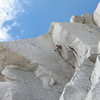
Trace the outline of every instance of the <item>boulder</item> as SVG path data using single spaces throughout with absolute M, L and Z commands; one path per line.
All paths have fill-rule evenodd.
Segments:
M 95 11 L 94 10 L 93 18 L 95 23 L 99 28 L 100 26 L 100 1 Z

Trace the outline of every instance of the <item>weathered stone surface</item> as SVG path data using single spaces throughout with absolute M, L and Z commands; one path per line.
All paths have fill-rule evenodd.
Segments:
M 99 100 L 100 98 L 100 93 L 99 95 L 100 91 L 100 55 L 98 55 L 96 60 L 95 67 L 91 76 L 91 89 L 88 94 L 86 100 Z
M 85 100 L 86 97 L 88 92 L 89 91 L 91 87 L 90 88 L 91 84 L 90 80 L 91 74 L 92 72 L 94 67 L 94 63 L 93 63 L 87 59 L 88 60 L 86 60 L 82 63 L 83 64 L 79 66 L 76 70 L 74 75 L 71 80 L 66 86 L 64 89 L 64 90 L 61 96 L 60 100 Z
M 90 14 L 86 13 L 81 16 L 73 16 L 70 18 L 70 22 L 73 23 L 78 23 L 87 24 L 91 26 L 95 25 L 94 24 L 93 16 Z
M 60 100 L 85 100 L 85 99 L 90 88 L 91 88 L 90 81 L 91 74 L 93 70 L 96 57 L 92 55 L 99 55 L 95 53 L 97 52 L 97 50 L 96 48 L 99 42 L 100 37 L 99 35 L 99 31 L 97 31 L 97 28 L 94 24 L 94 29 L 89 25 L 85 24 L 77 23 L 70 24 L 72 23 L 53 23 L 52 25 L 53 29 L 52 34 L 54 43 L 56 44 L 60 44 L 62 47 L 61 54 L 62 58 L 69 62 L 70 62 L 70 64 L 76 67 L 76 70 L 74 75 L 71 80 L 65 87 L 61 97 Z M 72 53 L 74 55 L 73 59 L 69 59 L 69 57 L 72 57 Z M 98 30 L 100 30 L 99 27 Z M 86 59 L 88 60 L 83 60 Z M 93 37 L 97 37 L 95 38 Z M 88 58 L 89 56 L 89 60 Z M 94 31 L 96 32 L 93 32 Z M 86 37 L 88 38 L 85 38 Z M 98 40 L 97 38 L 98 37 Z
M 54 85 L 55 81 L 53 74 L 43 66 L 41 65 L 39 65 L 35 72 L 36 77 L 40 79 L 42 81 L 43 85 L 44 88 L 47 89 L 52 89 L 50 88 Z
M 100 27 L 100 1 L 95 11 L 94 12 L 94 16 L 93 14 L 94 18 L 93 16 L 95 24 L 99 27 Z
M 81 16 L 72 16 L 71 21 L 71 23 L 58 23 L 56 22 L 52 23 L 50 29 L 48 33 L 44 35 L 34 39 L 23 40 L 19 40 L 10 42 L 6 42 L 0 43 L 0 96 L 0 100 L 99 100 L 100 96 L 99 94 L 100 92 L 100 79 L 99 81 L 100 76 L 99 71 L 100 73 L 100 41 L 99 43 L 100 37 L 100 32 L 99 23 L 95 24 L 94 25 L 95 16 L 97 16 L 96 14 L 93 18 L 93 16 L 89 14 L 84 14 Z M 99 13 L 98 10 L 94 11 Z
M 60 54 L 54 50 L 56 49 L 54 44 L 55 43 L 53 43 L 51 34 L 46 34 L 43 36 L 41 36 L 36 39 L 22 40 L 5 43 L 2 43 L 3 46 L 6 47 L 7 50 L 6 51 L 10 49 L 10 52 L 14 52 L 12 57 L 10 54 L 10 56 L 13 62 L 13 55 L 14 56 L 15 56 L 14 62 L 16 59 L 17 54 L 21 56 L 19 57 L 25 57 L 23 58 L 29 61 L 28 65 L 25 61 L 21 60 L 20 59 L 18 65 L 13 65 L 13 63 L 12 61 L 11 63 L 6 65 L 5 68 L 2 73 L 7 77 L 15 80 L 8 82 L 10 85 L 11 86 L 6 86 L 6 84 L 4 84 L 6 89 L 4 89 L 3 93 L 4 93 L 1 98 L 3 98 L 0 100 L 37 100 L 57 100 L 59 99 L 65 85 L 65 84 L 69 82 L 74 73 L 75 68 L 72 68 L 72 66 L 65 62 L 65 60 L 61 58 L 62 57 L 58 55 Z M 25 66 L 19 66 L 19 63 L 25 64 Z M 6 59 L 7 62 L 10 59 Z

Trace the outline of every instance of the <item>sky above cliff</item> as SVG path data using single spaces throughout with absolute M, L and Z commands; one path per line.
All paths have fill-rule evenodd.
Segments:
M 20 39 L 24 39 L 33 38 L 43 34 L 47 33 L 50 27 L 51 22 L 69 22 L 71 16 L 74 15 L 81 15 L 85 13 L 88 13 L 93 14 L 93 13 L 96 8 L 99 1 L 100 0 L 0 0 L 0 41 L 10 41 Z

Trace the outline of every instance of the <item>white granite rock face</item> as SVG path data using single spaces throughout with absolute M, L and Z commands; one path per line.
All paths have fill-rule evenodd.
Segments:
M 39 65 L 35 72 L 36 77 L 40 79 L 42 81 L 43 85 L 44 88 L 47 89 L 52 89 L 50 88 L 54 85 L 55 81 L 53 74 L 43 66 L 41 65 Z
M 52 100 L 57 100 L 59 99 L 64 87 L 70 80 L 73 75 L 75 70 L 72 66 L 65 62 L 65 60 L 60 56 L 58 52 L 55 51 L 56 48 L 52 40 L 52 38 L 51 34 L 46 34 L 42 36 L 41 36 L 36 39 L 22 40 L 5 43 L 0 43 L 5 50 L 0 53 L 2 55 L 6 58 L 3 63 L 0 59 L 1 67 L 5 64 L 5 65 L 1 70 L 3 75 L 4 75 L 12 81 L 6 81 L 10 84 L 7 85 L 5 81 L 1 83 L 0 81 L 0 89 L 4 91 L 1 92 L 3 92 L 0 98 L 2 99 L 0 100 Z M 9 64 L 9 60 L 11 59 L 11 61 Z M 3 83 L 3 88 L 1 87 L 2 85 Z M 3 90 L 4 86 L 6 88 Z M 10 54 L 14 53 L 13 54 L 13 55 Z M 17 60 L 18 58 L 19 60 L 19 61 Z M 5 67 L 4 71 L 3 69 Z M 3 79 L 4 77 L 4 76 L 2 77 Z
M 90 79 L 92 71 L 93 71 L 94 65 L 92 62 L 87 59 L 88 60 L 86 60 L 81 64 L 83 65 L 81 65 L 77 68 L 75 73 L 70 82 L 66 85 L 62 94 L 60 100 L 85 100 L 86 97 L 88 92 L 90 89 L 91 84 Z
M 99 27 L 100 27 L 100 1 L 99 3 L 95 11 L 94 10 L 94 15 L 93 16 L 95 24 Z
M 34 39 L 23 40 L 19 40 L 10 42 L 0 43 L 0 100 L 99 100 L 100 96 L 100 79 L 99 81 L 100 75 L 100 42 L 100 28 L 96 26 L 98 26 L 98 24 L 94 24 L 94 19 L 92 15 L 88 14 L 84 14 L 81 16 L 72 16 L 71 19 L 71 23 L 58 23 L 56 22 L 52 23 L 50 29 L 48 33 L 44 35 Z
M 90 14 L 86 13 L 81 16 L 73 16 L 70 18 L 70 22 L 73 23 L 78 23 L 87 24 L 91 26 L 95 25 L 94 24 L 93 16 Z

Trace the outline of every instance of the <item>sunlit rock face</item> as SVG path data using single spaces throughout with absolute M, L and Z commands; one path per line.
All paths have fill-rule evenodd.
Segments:
M 95 67 L 91 75 L 91 88 L 88 94 L 86 99 L 84 100 L 99 100 L 100 98 L 100 93 L 99 95 L 100 89 L 100 55 L 98 55 L 96 59 Z
M 72 16 L 70 20 L 71 22 L 72 23 L 62 22 L 64 23 L 53 22 L 48 33 L 38 37 L 34 39 L 20 40 L 9 42 L 4 42 L 0 43 L 0 100 L 99 100 L 100 96 L 99 94 L 100 92 L 99 86 L 100 84 L 99 80 L 100 76 L 99 70 L 100 62 L 100 29 L 98 26 L 98 24 L 94 23 L 94 16 L 87 13 L 80 16 Z
M 93 19 L 91 19 L 91 15 L 90 18 L 91 20 L 86 23 L 75 22 L 77 21 L 77 16 L 74 20 L 73 23 L 60 23 L 57 25 L 54 25 L 54 28 L 56 30 L 52 33 L 55 33 L 57 29 L 57 32 L 58 33 L 60 34 L 57 34 L 60 38 L 61 37 L 63 38 L 59 41 L 63 44 L 60 45 L 64 44 L 65 48 L 62 52 L 64 59 L 68 59 L 66 54 L 68 53 L 63 54 L 64 50 L 68 50 L 68 46 L 69 47 L 73 48 L 73 52 L 78 56 L 75 55 L 76 61 L 75 69 L 76 69 L 74 74 L 72 78 L 69 83 L 67 83 L 60 98 L 60 100 L 85 100 L 86 97 L 88 93 L 91 88 L 91 75 L 93 70 L 94 70 L 96 58 L 99 54 L 99 44 L 100 34 L 99 36 L 100 29 L 93 23 Z M 59 27 L 58 26 L 59 24 L 60 30 L 59 32 L 58 29 L 55 27 Z M 72 60 L 71 58 L 70 62 Z M 72 20 L 73 16 L 71 19 Z M 64 34 L 65 36 L 62 35 Z M 87 13 L 86 15 L 88 15 Z M 58 36 L 54 36 L 56 37 Z M 63 40 L 64 42 L 62 42 Z M 78 18 L 79 20 L 79 17 Z M 89 17 L 88 18 L 89 20 Z M 65 38 L 65 41 L 64 40 Z M 75 52 L 76 50 L 76 53 Z
M 90 14 L 86 13 L 81 16 L 73 16 L 70 18 L 70 22 L 73 23 L 80 23 L 87 24 L 91 26 L 95 25 L 94 24 L 93 16 Z
M 99 27 L 100 27 L 100 1 L 95 11 L 94 12 L 94 16 L 93 14 L 94 18 L 93 16 L 95 24 Z
M 1 68 L 1 80 L 0 85 L 1 87 L 0 88 L 2 92 L 0 95 L 1 100 L 52 100 L 57 100 L 59 99 L 65 85 L 69 82 L 73 75 L 75 70 L 72 66 L 63 59 L 62 58 L 59 54 L 58 51 L 55 51 L 56 47 L 52 39 L 52 35 L 49 33 L 34 39 L 25 40 L 21 40 L 5 43 L 0 43 L 0 44 L 4 50 L 1 50 L 0 56 L 1 56 L 0 60 Z M 5 59 L 3 62 L 2 58 L 6 58 Z M 2 66 L 3 64 L 3 68 Z M 4 79 L 4 83 L 3 81 Z M 5 86 L 5 90 L 4 88 Z

